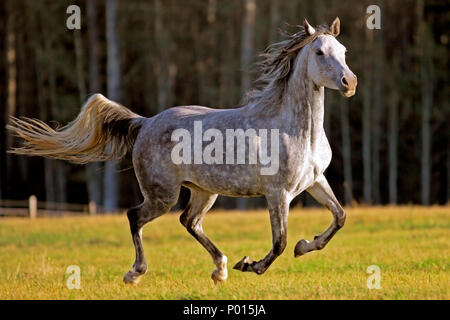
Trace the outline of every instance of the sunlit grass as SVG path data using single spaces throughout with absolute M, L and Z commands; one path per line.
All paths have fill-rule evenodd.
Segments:
M 144 230 L 144 242 L 149 270 L 137 287 L 125 286 L 122 281 L 123 274 L 129 270 L 135 257 L 126 216 L 77 217 L 25 219 L 14 218 L 0 219 L 0 299 L 449 299 L 449 253 L 450 207 L 377 207 L 347 209 L 347 223 L 324 250 L 310 253 L 297 259 L 293 258 L 293 249 L 297 241 L 303 238 L 311 240 L 314 235 L 325 230 L 331 221 L 331 215 L 326 209 L 292 209 L 289 221 L 288 247 L 263 276 L 233 270 L 232 266 L 245 255 L 260 260 L 271 248 L 271 234 L 268 213 L 263 211 L 245 213 L 218 211 L 208 214 L 204 223 L 204 230 L 228 258 L 229 279 L 223 285 L 215 286 L 209 277 L 214 267 L 208 253 L 186 231 L 178 221 L 178 214 L 168 214 L 148 224 Z M 81 269 L 81 290 L 69 290 L 66 286 L 66 267 L 77 264 Z M 378 265 L 381 270 L 381 290 L 369 290 L 366 285 L 367 277 L 366 270 L 369 265 Z

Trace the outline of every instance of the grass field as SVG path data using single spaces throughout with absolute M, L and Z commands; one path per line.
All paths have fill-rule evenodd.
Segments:
M 236 271 L 231 267 L 245 255 L 258 259 L 262 258 L 271 248 L 271 235 L 268 214 L 264 211 L 245 213 L 216 211 L 207 215 L 204 224 L 205 231 L 228 258 L 229 279 L 222 285 L 215 287 L 209 276 L 214 268 L 209 255 L 186 231 L 178 221 L 178 214 L 168 214 L 148 224 L 144 229 L 144 242 L 149 270 L 137 287 L 123 285 L 122 278 L 135 259 L 126 216 L 69 217 L 61 218 L 40 218 L 33 220 L 14 218 L 0 218 L 0 299 L 450 299 L 449 256 L 450 207 L 424 207 L 347 208 L 347 222 L 325 249 L 294 259 L 293 249 L 297 241 L 303 238 L 311 240 L 314 235 L 325 230 L 331 221 L 331 213 L 320 209 L 292 209 L 289 220 L 288 247 L 263 276 Z M 81 269 L 81 290 L 69 290 L 66 286 L 66 267 L 77 264 Z M 381 289 L 368 290 L 366 269 L 370 265 L 379 265 L 381 272 Z

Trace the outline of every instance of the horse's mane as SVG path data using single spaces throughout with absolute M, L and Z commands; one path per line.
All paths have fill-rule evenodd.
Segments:
M 242 105 L 253 103 L 277 104 L 281 102 L 281 99 L 286 88 L 290 76 L 292 72 L 293 63 L 299 52 L 304 46 L 315 40 L 319 36 L 325 34 L 333 35 L 330 29 L 326 24 L 315 27 L 316 32 L 312 35 L 308 35 L 303 26 L 296 26 L 300 29 L 295 33 L 289 33 L 281 31 L 282 35 L 287 38 L 271 45 L 259 56 L 263 59 L 258 64 L 260 75 L 255 81 L 256 87 L 250 90 L 245 94 Z

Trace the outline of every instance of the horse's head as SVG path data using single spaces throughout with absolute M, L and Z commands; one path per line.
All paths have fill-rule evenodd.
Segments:
M 308 55 L 308 67 L 307 71 L 309 77 L 316 85 L 338 90 L 346 97 L 350 97 L 354 95 L 356 91 L 357 81 L 357 77 L 349 68 L 346 63 L 345 58 L 346 49 L 336 38 L 340 32 L 340 21 L 337 17 L 333 22 L 330 29 L 331 32 L 327 33 L 319 34 L 305 49 L 309 50 Z M 304 23 L 305 33 L 309 36 L 314 36 L 316 31 L 305 19 Z

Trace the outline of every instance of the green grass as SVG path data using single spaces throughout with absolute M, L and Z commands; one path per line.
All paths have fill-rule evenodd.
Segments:
M 215 287 L 210 277 L 214 266 L 208 253 L 186 231 L 178 221 L 178 214 L 168 214 L 148 224 L 144 229 L 144 242 L 149 270 L 136 287 L 123 285 L 122 278 L 135 259 L 126 216 L 40 218 L 33 220 L 14 218 L 0 218 L 0 299 L 449 299 L 449 253 L 450 207 L 378 207 L 347 209 L 347 223 L 322 251 L 312 252 L 297 259 L 293 258 L 293 249 L 298 240 L 303 238 L 311 240 L 314 235 L 325 230 L 331 221 L 331 215 L 327 210 L 311 209 L 297 209 L 291 211 L 289 222 L 288 247 L 263 276 L 236 271 L 231 267 L 246 254 L 257 260 L 266 255 L 272 245 L 268 212 L 262 211 L 249 213 L 229 212 L 211 212 L 205 219 L 204 230 L 228 258 L 229 279 L 222 285 Z M 66 267 L 77 264 L 81 269 L 81 290 L 69 290 L 66 286 Z M 366 285 L 367 277 L 366 270 L 369 265 L 378 265 L 381 270 L 381 290 L 369 290 Z

